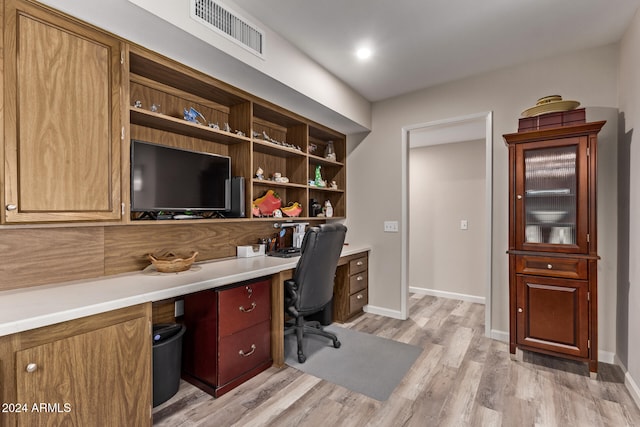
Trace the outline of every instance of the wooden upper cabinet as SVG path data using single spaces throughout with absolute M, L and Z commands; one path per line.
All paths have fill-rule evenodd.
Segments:
M 8 223 L 103 220 L 118 220 L 121 215 L 120 159 L 122 119 L 121 114 L 121 43 L 116 38 L 29 2 L 8 0 L 5 4 L 4 25 L 4 102 L 5 106 L 4 199 L 4 221 Z

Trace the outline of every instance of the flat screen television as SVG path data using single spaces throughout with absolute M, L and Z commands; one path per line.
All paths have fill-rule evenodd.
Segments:
M 197 211 L 225 211 L 230 209 L 231 157 L 175 148 L 132 139 L 131 148 L 131 210 L 138 212 L 154 212 L 163 211 L 174 212 Z

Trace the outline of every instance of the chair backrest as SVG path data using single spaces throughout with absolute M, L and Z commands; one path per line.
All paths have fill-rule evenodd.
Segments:
M 298 287 L 299 296 L 297 308 L 301 313 L 317 311 L 326 305 L 332 298 L 334 281 L 338 261 L 340 257 L 347 229 L 344 225 L 337 223 L 335 224 L 322 224 L 318 227 L 310 227 L 304 237 L 301 248 L 301 256 L 297 264 L 293 278 Z

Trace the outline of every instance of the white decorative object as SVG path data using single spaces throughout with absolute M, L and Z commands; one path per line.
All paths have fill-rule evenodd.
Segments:
M 265 255 L 265 244 L 259 244 L 255 245 L 237 246 L 237 258 L 247 258 L 252 257 L 261 256 Z

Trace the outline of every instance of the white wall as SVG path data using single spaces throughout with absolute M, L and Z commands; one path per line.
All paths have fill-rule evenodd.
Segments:
M 602 194 L 599 208 L 600 240 L 615 239 L 617 217 L 608 193 L 614 192 L 616 170 L 615 162 L 618 77 L 618 45 L 609 45 L 481 75 L 376 103 L 373 107 L 372 133 L 352 149 L 348 161 L 348 222 L 351 240 L 371 245 L 369 304 L 373 307 L 380 307 L 392 312 L 400 311 L 401 249 L 400 234 L 383 233 L 383 221 L 401 219 L 401 127 L 493 110 L 493 265 L 492 327 L 497 335 L 508 333 L 508 261 L 505 253 L 508 245 L 508 171 L 507 167 L 508 155 L 502 135 L 517 131 L 518 118 L 523 110 L 533 105 L 538 98 L 550 94 L 560 94 L 566 99 L 579 100 L 584 107 L 599 107 L 587 113 L 589 121 L 604 117 L 609 120 L 603 131 L 599 152 L 604 161 L 600 165 L 601 176 L 614 176 L 612 188 Z M 603 241 L 599 296 L 599 347 L 612 355 L 615 347 L 616 256 L 606 251 L 611 245 Z
M 619 206 L 619 273 L 617 311 L 617 356 L 628 370 L 627 381 L 639 406 L 640 404 L 640 305 L 640 225 L 636 220 L 640 217 L 640 169 L 636 166 L 640 165 L 640 67 L 640 12 L 637 12 L 621 42 L 620 55 L 620 86 L 619 101 L 620 111 L 619 194 L 621 202 Z
M 485 140 L 478 140 L 411 148 L 409 155 L 409 219 L 410 223 L 409 276 L 409 286 L 432 294 L 464 298 L 476 301 L 484 301 L 486 269 L 485 196 Z M 459 222 L 464 219 L 468 221 L 468 230 L 461 230 Z

